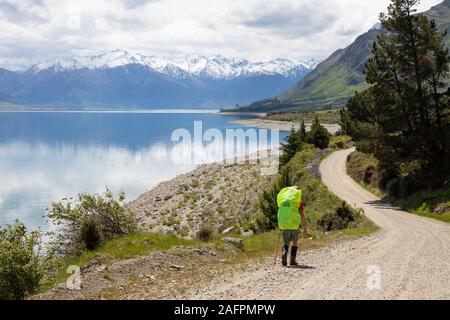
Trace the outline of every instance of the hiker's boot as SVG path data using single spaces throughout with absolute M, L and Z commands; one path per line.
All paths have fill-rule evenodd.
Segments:
M 297 264 L 296 260 L 298 250 L 298 247 L 292 246 L 291 250 L 290 263 L 291 266 L 298 266 L 298 262 Z
M 287 262 L 288 256 L 289 246 L 285 245 L 282 248 L 282 264 L 285 268 L 287 266 Z

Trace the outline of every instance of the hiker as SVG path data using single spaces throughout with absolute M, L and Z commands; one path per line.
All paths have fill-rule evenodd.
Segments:
M 306 219 L 304 213 L 304 203 L 302 200 L 302 191 L 295 187 L 288 187 L 281 190 L 277 197 L 278 211 L 278 220 L 279 228 L 282 232 L 284 244 L 282 248 L 282 265 L 287 266 L 288 253 L 290 244 L 292 243 L 291 249 L 290 264 L 292 266 L 297 266 L 296 258 L 298 250 L 299 230 L 301 225 L 303 228 L 303 234 L 306 238 L 308 232 Z

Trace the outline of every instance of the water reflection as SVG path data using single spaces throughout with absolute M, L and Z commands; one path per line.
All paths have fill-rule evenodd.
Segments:
M 102 193 L 107 185 L 115 192 L 122 190 L 126 192 L 128 199 L 132 199 L 162 181 L 193 169 L 195 164 L 180 164 L 174 165 L 170 156 L 174 148 L 183 149 L 185 145 L 173 145 L 170 141 L 171 132 L 177 128 L 192 128 L 194 120 L 202 120 L 206 128 L 218 128 L 222 130 L 239 127 L 228 122 L 230 118 L 209 114 L 82 114 L 44 113 L 0 113 L 0 225 L 11 223 L 18 218 L 31 227 L 42 227 L 45 231 L 50 227 L 43 217 L 45 210 L 52 201 L 74 196 L 80 192 Z M 206 145 L 194 152 L 204 153 Z M 249 148 L 255 150 L 256 146 Z
M 166 150 L 159 144 L 155 144 L 149 147 L 138 150 L 131 150 L 119 147 L 95 145 L 86 146 L 64 145 L 51 146 L 47 144 L 32 145 L 25 143 L 18 142 L 0 145 L 0 156 L 2 160 L 0 164 L 1 179 L 0 192 L 0 224 L 11 223 L 17 218 L 21 218 L 27 225 L 38 226 L 42 225 L 42 209 L 47 207 L 52 201 L 66 197 L 75 195 L 81 191 L 86 192 L 103 192 L 106 185 L 113 190 L 125 190 L 129 199 L 133 198 L 156 183 L 192 169 L 195 165 L 183 165 L 173 166 L 161 150 Z

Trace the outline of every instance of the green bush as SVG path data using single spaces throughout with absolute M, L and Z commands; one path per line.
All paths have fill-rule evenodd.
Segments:
M 376 169 L 374 166 L 370 165 L 364 169 L 363 179 L 364 183 L 368 184 L 372 182 L 374 176 L 376 171 Z
M 348 228 L 350 224 L 358 219 L 359 215 L 356 211 L 349 207 L 347 203 L 343 202 L 341 206 L 336 209 L 334 213 L 328 213 L 322 216 L 317 222 L 319 227 L 325 232 L 337 230 L 342 230 Z
M 296 131 L 292 128 L 290 133 L 286 139 L 286 143 L 282 144 L 281 149 L 280 163 L 279 167 L 281 168 L 284 166 L 302 149 L 306 135 L 301 129 Z
M 48 216 L 53 220 L 54 224 L 59 226 L 59 231 L 54 242 L 55 248 L 61 254 L 74 253 L 73 250 L 78 251 L 83 245 L 80 241 L 81 229 L 84 223 L 86 229 L 88 225 L 88 220 L 95 220 L 98 225 L 99 231 L 104 237 L 105 241 L 116 237 L 133 233 L 138 230 L 137 222 L 135 214 L 126 208 L 123 204 L 125 197 L 123 193 L 119 194 L 117 199 L 108 188 L 103 195 L 80 194 L 74 201 L 70 200 L 53 203 Z
M 39 287 L 41 281 L 44 275 L 44 260 L 40 252 L 41 236 L 39 232 L 34 232 L 28 233 L 24 225 L 18 221 L 13 225 L 0 228 L 0 300 L 23 299 L 28 294 L 34 293 Z
M 324 149 L 328 148 L 329 144 L 330 144 L 331 136 L 327 129 L 321 125 L 317 116 L 311 128 L 311 132 L 309 134 L 309 138 L 310 142 L 316 146 L 317 148 Z
M 396 169 L 392 168 L 381 168 L 380 173 L 379 172 L 380 177 L 378 183 L 378 187 L 383 191 L 387 191 L 388 185 L 389 181 L 390 182 L 399 176 L 399 175 Z
M 212 239 L 214 234 L 214 229 L 211 227 L 206 225 L 202 225 L 204 226 L 201 226 L 197 233 L 197 238 L 202 241 L 206 242 L 211 240 Z
M 336 143 L 336 147 L 339 149 L 344 149 L 345 147 L 345 145 L 343 141 L 339 141 Z
M 399 189 L 399 194 L 401 198 L 406 198 L 412 194 L 419 189 L 419 188 L 417 184 L 413 177 L 409 176 L 405 176 L 401 181 L 401 183 Z
M 400 191 L 401 181 L 399 178 L 395 178 L 393 179 L 387 183 L 386 190 L 387 193 L 389 197 L 396 199 L 399 198 L 400 194 Z
M 101 226 L 98 221 L 92 218 L 88 218 L 81 223 L 79 241 L 86 249 L 91 251 L 96 249 L 100 246 L 104 239 L 104 237 Z

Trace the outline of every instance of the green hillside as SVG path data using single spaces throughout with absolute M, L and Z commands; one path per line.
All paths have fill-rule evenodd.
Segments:
M 370 56 L 373 42 L 381 30 L 372 30 L 367 33 L 357 38 L 355 42 L 348 47 L 337 51 L 320 65 L 302 81 L 299 82 L 293 87 L 278 97 L 280 101 L 289 101 L 296 105 L 315 105 L 338 104 L 343 102 L 356 91 L 366 87 L 364 70 L 366 62 Z
M 384 31 L 377 29 L 373 29 L 368 32 L 358 37 L 351 45 L 344 49 L 340 49 L 335 52 L 306 77 L 280 96 L 274 99 L 268 99 L 256 102 L 246 107 L 242 108 L 248 111 L 254 111 L 267 112 L 285 109 L 299 108 L 306 109 L 318 109 L 342 106 L 355 92 L 367 88 L 364 71 L 366 62 L 371 55 L 372 45 L 378 34 Z M 449 34 L 446 38 L 446 43 L 450 48 L 450 0 L 445 0 L 444 2 L 430 9 L 426 14 L 435 20 L 441 30 L 448 30 Z

